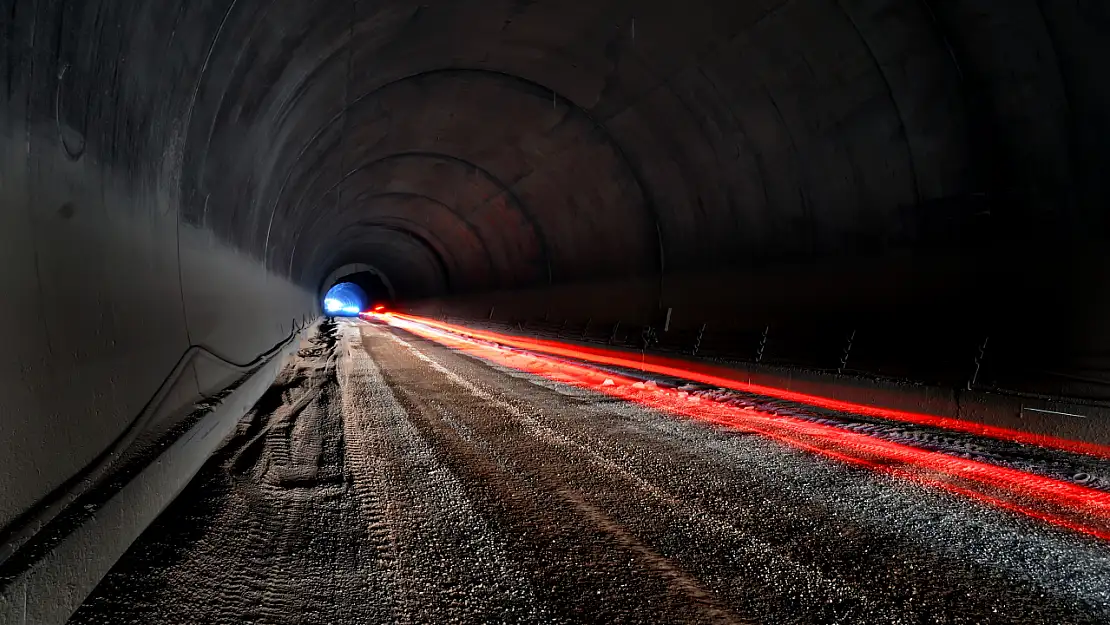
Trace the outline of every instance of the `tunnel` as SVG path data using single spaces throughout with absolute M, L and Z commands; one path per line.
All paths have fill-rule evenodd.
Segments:
M 0 578 L 6 608 L 50 593 L 71 610 L 145 524 L 173 498 L 226 431 L 190 438 L 181 435 L 217 406 L 243 415 L 264 391 L 304 330 L 324 315 L 323 294 L 346 280 L 399 310 L 442 320 L 498 322 L 508 328 L 575 327 L 633 332 L 631 350 L 673 349 L 799 372 L 842 372 L 951 395 L 978 389 L 993 397 L 1067 401 L 1094 410 L 1110 399 L 1110 256 L 1108 249 L 1110 102 L 1110 4 L 1095 1 L 939 0 L 442 1 L 170 0 L 2 0 L 3 150 L 0 154 L 0 324 L 11 332 L 0 360 L 4 414 L 0 423 Z M 1104 440 L 1107 425 L 1090 418 L 1078 430 L 1063 421 L 1035 426 L 1065 437 Z M 80 512 L 126 496 L 126 521 Z M 93 542 L 103 545 L 84 570 L 61 566 Z M 176 459 L 148 469 L 164 448 L 181 451 Z M 60 565 L 55 577 L 28 573 Z
M 336 284 L 330 288 L 324 296 L 323 303 L 324 313 L 331 316 L 339 314 L 351 316 L 356 316 L 361 312 L 368 310 L 368 296 L 365 290 L 353 282 L 344 281 Z

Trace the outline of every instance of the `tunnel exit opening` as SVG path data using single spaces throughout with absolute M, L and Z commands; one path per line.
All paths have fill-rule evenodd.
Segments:
M 379 306 L 389 307 L 393 304 L 389 286 L 379 273 L 368 271 L 360 271 L 339 277 L 327 290 L 322 299 L 322 309 L 327 316 L 356 316 L 361 312 L 367 311 Z
M 322 303 L 325 314 L 329 316 L 356 316 L 367 308 L 369 301 L 367 294 L 364 289 L 352 282 L 345 281 L 332 286 L 325 295 Z

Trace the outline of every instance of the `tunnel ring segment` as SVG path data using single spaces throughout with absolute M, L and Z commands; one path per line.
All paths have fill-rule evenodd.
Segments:
M 345 278 L 358 273 L 369 273 L 377 277 L 386 288 L 391 301 L 396 299 L 394 288 L 388 276 L 373 265 L 362 263 L 350 263 L 339 267 L 333 270 L 320 284 L 318 299 L 322 300 L 330 288 Z

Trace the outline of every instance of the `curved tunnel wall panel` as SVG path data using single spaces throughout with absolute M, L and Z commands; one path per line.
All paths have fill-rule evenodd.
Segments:
M 803 147 L 806 151 L 801 159 L 798 147 L 786 151 L 791 160 L 818 164 L 803 171 L 817 170 L 821 180 L 816 189 L 807 189 L 806 185 L 787 183 L 786 196 L 796 203 L 800 198 L 803 211 L 808 211 L 809 228 L 797 228 L 796 221 L 788 221 L 784 228 L 792 233 L 809 231 L 809 239 L 822 238 L 825 249 L 835 252 L 850 248 L 860 242 L 895 237 L 911 238 L 917 215 L 906 215 L 906 207 L 916 202 L 913 178 L 917 172 L 910 171 L 918 164 L 907 162 L 910 152 L 905 135 L 908 131 L 900 127 L 905 126 L 896 97 L 883 68 L 885 56 L 880 58 L 881 46 L 872 46 L 867 36 L 874 38 L 875 26 L 868 28 L 866 20 L 854 15 L 862 10 L 856 6 L 851 12 L 810 3 L 795 11 L 792 7 L 786 7 L 763 19 L 754 21 L 739 33 L 731 33 L 731 40 L 743 41 L 764 30 L 772 34 L 748 43 L 754 50 L 728 51 L 743 58 L 760 58 L 753 52 L 767 52 L 761 48 L 804 23 L 821 25 L 827 17 L 838 24 L 836 37 L 816 30 L 809 39 L 826 39 L 825 48 L 819 48 L 801 60 L 808 64 L 809 58 L 818 59 L 839 57 L 828 53 L 830 46 L 834 51 L 853 50 L 855 72 L 869 86 L 862 90 L 852 82 L 839 86 L 839 96 L 835 89 L 820 84 L 811 85 L 812 93 L 803 93 L 806 98 L 790 92 L 784 97 L 810 106 L 820 98 L 808 97 L 814 94 L 823 95 L 829 121 L 817 121 L 835 129 L 838 124 L 843 127 L 831 136 L 808 137 Z M 782 254 L 787 255 L 812 248 L 812 244 L 800 243 L 807 236 L 767 237 L 750 227 L 752 212 L 746 204 L 736 210 L 746 217 L 739 226 L 735 222 L 740 220 L 720 216 L 729 214 L 722 206 L 737 205 L 735 196 L 721 197 L 717 191 L 721 168 L 704 167 L 705 163 L 728 161 L 713 153 L 706 154 L 702 139 L 709 134 L 706 130 L 660 133 L 651 131 L 671 121 L 703 117 L 702 111 L 693 110 L 691 102 L 697 103 L 697 96 L 675 97 L 679 101 L 664 106 L 641 123 L 632 124 L 621 140 L 632 136 L 631 142 L 640 136 L 662 135 L 671 137 L 670 143 L 655 153 L 638 153 L 637 160 L 657 165 L 669 158 L 684 164 L 685 173 L 674 179 L 673 183 L 658 184 L 660 176 L 644 176 L 651 179 L 656 188 L 650 189 L 656 198 L 663 197 L 663 201 L 657 202 L 675 215 L 701 215 L 694 218 L 706 223 L 687 236 L 683 236 L 680 222 L 667 224 L 662 229 L 667 237 L 665 254 L 681 262 L 684 255 L 694 254 L 690 264 L 697 264 L 697 252 L 691 250 L 714 250 L 713 260 L 720 260 L 722 248 L 727 246 L 726 242 L 748 241 L 747 247 L 761 245 L 756 254 Z M 484 58 L 490 66 L 502 60 L 488 53 L 488 46 L 478 46 L 472 40 L 476 35 L 468 30 L 468 34 L 458 34 L 448 41 L 441 39 L 433 44 L 424 44 L 424 38 L 418 36 L 428 24 L 435 24 L 436 10 L 416 12 L 406 33 L 414 36 L 405 39 L 405 43 L 394 42 L 385 58 L 390 58 L 389 54 L 400 54 L 399 49 L 410 53 L 404 58 L 409 60 L 396 62 L 414 68 L 430 65 L 423 59 L 439 50 L 437 46 L 450 46 L 454 54 L 452 62 L 466 62 L 467 55 L 487 48 Z M 359 90 L 383 89 L 385 91 L 409 88 L 411 80 L 401 80 L 396 87 L 390 82 L 362 87 L 363 76 L 375 75 L 360 70 L 362 66 L 357 62 L 364 60 L 371 67 L 387 65 L 380 57 L 373 60 L 355 56 L 355 75 Z M 834 75 L 833 85 L 844 76 L 846 70 L 837 73 L 813 70 L 793 77 L 797 79 L 788 85 L 811 84 L 816 76 Z M 413 117 L 422 121 L 416 125 L 417 131 L 427 130 L 425 140 L 436 130 L 436 140 L 443 141 L 436 122 L 430 121 L 439 117 L 428 118 L 426 112 Z M 858 99 L 860 93 L 871 92 L 851 114 L 837 112 L 846 95 Z M 611 41 L 618 50 L 628 46 L 629 31 L 613 28 Z M 381 119 L 353 124 L 357 128 L 376 128 L 375 133 L 392 132 L 392 124 L 381 124 Z M 881 170 L 874 171 L 871 163 L 880 158 L 889 164 L 900 164 L 898 168 L 882 173 Z M 615 65 L 621 73 L 628 71 L 624 67 L 635 67 L 638 63 L 634 55 L 641 54 L 640 47 L 627 55 L 634 60 Z M 701 171 L 706 183 L 697 185 L 698 192 L 681 192 L 691 187 L 691 180 Z M 381 148 L 376 139 L 361 137 L 349 143 L 358 146 L 369 145 Z M 673 85 L 661 84 L 648 93 L 675 93 Z M 841 119 L 861 121 L 868 126 L 862 129 L 850 125 L 844 126 Z M 783 141 L 780 133 L 773 149 L 794 142 L 792 135 Z M 819 167 L 842 165 L 840 172 L 832 175 Z M 782 168 L 772 166 L 763 168 L 764 171 L 797 169 L 801 165 L 795 164 Z M 822 201 L 835 203 L 815 207 L 808 205 L 816 202 L 810 196 L 821 196 Z M 862 144 L 852 137 L 865 136 L 870 132 L 874 139 Z M 781 108 L 775 101 L 771 106 L 780 108 L 777 113 L 779 126 L 785 123 Z M 920 36 L 933 44 L 938 44 L 934 35 L 930 40 L 929 33 L 922 32 Z M 674 137 L 694 137 L 696 140 L 682 139 L 687 145 L 674 143 Z M 950 75 L 955 69 L 938 61 L 938 68 L 946 69 Z M 848 223 L 856 223 L 851 230 L 837 232 Z M 468 137 L 472 143 L 485 141 L 486 137 Z M 786 238 L 784 242 L 767 244 L 768 239 Z M 707 237 L 721 245 L 703 245 Z M 466 90 L 461 88 L 447 91 L 450 96 Z M 680 194 L 669 201 L 666 194 L 678 191 Z M 772 214 L 781 212 L 781 206 L 774 204 Z M 552 93 L 553 104 L 558 104 L 557 93 Z M 951 163 L 959 159 L 933 159 Z M 845 219 L 845 213 L 862 219 Z M 771 66 L 766 71 L 773 72 L 781 67 Z M 544 65 L 529 66 L 535 72 Z M 669 156 L 678 144 L 677 156 Z M 859 225 L 861 222 L 873 222 L 865 228 Z M 387 77 L 401 72 L 384 72 Z M 489 128 L 489 125 L 476 124 L 475 127 Z M 709 119 L 706 126 L 717 121 Z M 797 125 L 811 122 L 793 122 Z M 703 163 L 691 166 L 685 163 Z M 768 197 L 772 195 L 768 191 L 763 194 Z M 756 187 L 749 183 L 747 189 Z M 476 22 L 485 23 L 471 16 Z M 700 85 L 703 92 L 707 86 Z M 412 50 L 404 46 L 415 46 Z M 636 110 L 646 108 L 639 105 Z M 641 45 L 650 47 L 651 43 Z
M 451 284 L 450 267 L 429 241 L 407 231 L 378 226 L 362 225 L 345 229 L 332 243 L 314 249 L 308 260 L 313 266 L 332 266 L 337 267 L 362 261 L 377 268 L 391 280 L 400 300 L 427 297 L 433 294 L 450 292 Z M 396 276 L 404 277 L 405 282 L 393 282 Z
M 974 166 L 969 157 L 968 126 L 961 89 L 960 69 L 937 30 L 926 4 L 922 2 L 899 3 L 896 8 L 886 0 L 853 0 L 840 2 L 845 17 L 856 31 L 887 91 L 900 127 L 895 134 L 895 142 L 905 142 L 917 197 L 913 199 L 924 203 L 957 196 L 975 189 Z
M 866 227 L 877 237 L 891 234 L 901 207 L 914 204 L 912 181 L 905 173 L 905 146 L 900 144 L 879 79 L 866 73 L 865 57 L 852 33 L 822 11 L 812 16 L 818 3 L 798 3 L 783 8 L 740 37 L 721 57 L 744 60 L 722 82 L 730 86 L 751 85 L 751 95 L 768 102 L 737 108 L 755 133 L 755 151 L 763 166 L 754 170 L 764 178 L 742 186 L 751 189 L 787 175 L 781 193 L 721 198 L 719 180 L 735 180 L 736 153 L 713 153 L 704 125 L 718 120 L 698 104 L 698 91 L 712 91 L 716 85 L 700 71 L 681 74 L 673 88 L 656 90 L 642 105 L 613 119 L 616 136 L 654 169 L 645 176 L 664 211 L 664 231 L 672 267 L 692 266 L 705 260 L 700 254 L 728 250 L 727 240 L 740 240 L 774 256 L 809 252 L 808 233 L 817 251 L 835 252 L 852 246 Z M 732 202 L 738 204 L 736 211 L 746 216 L 768 211 L 778 221 L 793 213 L 780 232 L 794 237 L 773 236 L 741 227 L 725 208 Z M 866 187 L 861 172 L 876 170 L 874 163 L 901 163 L 902 174 L 892 179 L 879 178 Z M 839 43 L 842 66 L 820 67 L 829 51 L 812 49 L 817 39 Z M 668 119 L 678 120 L 678 132 L 653 134 L 642 131 Z M 800 27 L 806 35 L 796 39 L 790 33 Z M 764 116 L 752 118 L 753 109 Z M 700 129 L 694 119 L 703 119 Z
M 375 121 L 390 114 L 374 104 L 376 100 L 415 88 L 403 81 L 380 89 L 351 107 L 349 124 L 359 129 L 330 160 L 351 163 L 338 182 L 319 174 L 308 182 L 315 190 L 302 191 L 294 206 L 281 209 L 283 216 L 306 213 L 313 224 L 322 216 L 321 202 L 360 202 L 373 188 L 370 180 L 389 172 L 391 167 L 424 160 L 446 169 L 471 169 L 471 177 L 489 178 L 485 192 L 476 198 L 459 197 L 456 192 L 470 190 L 447 187 L 442 193 L 443 181 L 429 186 L 431 193 L 454 199 L 456 210 L 462 214 L 506 207 L 528 222 L 525 231 L 496 221 L 489 229 L 501 239 L 518 240 L 542 235 L 542 253 L 562 279 L 581 278 L 599 272 L 631 273 L 656 270 L 654 228 L 634 180 L 627 180 L 627 167 L 602 135 L 581 141 L 577 135 L 595 133 L 589 120 L 564 105 L 554 128 L 529 130 L 539 108 L 546 117 L 547 95 L 534 93 L 535 87 L 504 75 L 460 70 L 413 78 L 418 82 L 459 82 L 459 77 L 478 76 L 480 86 L 492 80 L 494 94 L 483 93 L 481 102 L 463 101 L 458 105 L 491 112 L 488 122 L 461 126 L 447 118 L 419 116 L 420 124 L 399 130 Z M 537 132 L 534 139 L 522 141 L 520 151 L 492 159 L 488 151 L 506 140 L 504 136 L 484 137 L 469 144 L 451 137 L 474 137 L 477 128 L 497 125 L 508 137 Z M 619 240 L 603 247 L 589 241 L 619 228 L 626 232 Z M 539 196 L 535 204 L 547 208 L 538 211 L 521 195 L 530 191 Z M 592 250 L 584 267 L 574 245 Z M 523 114 L 505 101 L 523 96 Z M 467 85 L 447 84 L 444 95 L 456 94 Z M 509 268 L 535 262 L 526 257 L 512 259 Z M 575 188 L 595 190 L 593 194 L 569 194 Z M 475 162 L 491 163 L 492 171 L 473 166 Z M 604 249 L 611 255 L 607 261 L 596 256 Z M 557 259 L 551 256 L 560 247 L 566 248 Z M 502 266 L 501 273 L 513 271 Z
M 314 201 L 327 199 L 323 195 L 309 197 L 308 191 L 316 184 L 326 185 L 328 180 L 337 180 L 342 176 L 340 159 L 324 161 L 342 150 L 345 129 L 339 121 L 342 117 L 342 99 L 338 99 L 334 111 L 325 124 L 313 119 L 314 124 L 303 127 L 295 140 L 291 139 L 287 150 L 279 151 L 282 157 L 275 161 L 275 169 L 262 193 L 260 215 L 265 221 L 267 266 L 282 269 L 292 278 L 298 278 L 294 270 L 298 246 L 303 242 L 298 228 L 274 228 L 274 224 L 290 223 L 304 206 L 303 210 L 315 210 Z M 309 213 L 304 219 L 309 224 L 322 215 Z
M 460 243 L 458 253 L 470 268 L 464 277 L 468 288 L 472 290 L 492 290 L 503 284 L 511 284 L 515 281 L 509 271 L 510 263 L 506 260 L 504 237 L 495 229 L 486 228 L 482 229 L 472 221 L 472 216 L 439 199 L 416 192 L 406 191 L 390 191 L 380 192 L 372 189 L 353 196 L 348 202 L 347 212 L 356 217 L 387 216 L 406 219 L 427 224 L 435 231 L 443 232 L 448 240 Z
M 302 324 L 317 308 L 314 294 L 264 271 L 257 259 L 222 252 L 209 234 L 190 238 L 190 227 L 179 225 L 182 168 L 188 149 L 182 134 L 190 118 L 192 86 L 201 78 L 207 44 L 214 32 L 203 25 L 214 19 L 212 6 L 198 3 L 170 11 L 147 4 L 42 2 L 3 8 L 14 19 L 3 51 L 15 72 L 5 77 L 10 89 L 2 114 L 4 198 L 3 227 L 5 262 L 0 317 L 12 331 L 3 361 L 4 413 L 0 453 L 5 459 L 0 478 L 0 526 L 6 526 L 88 467 L 130 426 L 192 345 L 200 345 L 237 362 L 251 362 L 291 333 L 295 317 Z M 184 407 L 227 384 L 228 375 L 206 366 L 204 375 L 192 372 Z M 242 301 L 249 301 L 251 316 L 228 314 Z
M 394 154 L 422 155 L 461 165 L 479 164 L 507 205 L 520 212 L 534 225 L 548 253 L 553 273 L 563 279 L 582 278 L 583 270 L 570 266 L 578 260 L 572 249 L 556 257 L 558 246 L 596 236 L 599 220 L 604 230 L 639 228 L 644 232 L 630 232 L 623 240 L 638 241 L 655 227 L 644 229 L 643 200 L 634 184 L 626 184 L 628 173 L 618 154 L 587 117 L 554 94 L 524 80 L 497 72 L 459 69 L 413 76 L 373 89 L 350 109 L 352 127 L 358 128 L 349 141 L 349 159 L 358 163 L 378 163 Z M 637 259 L 632 250 L 614 249 L 608 262 L 619 272 L 656 269 L 651 249 L 647 258 Z M 437 104 L 447 98 L 472 113 L 464 118 Z M 426 101 L 430 105 L 402 117 L 399 113 L 411 101 Z M 575 202 L 595 203 L 594 210 L 575 210 Z M 539 199 L 522 197 L 527 189 L 539 187 Z M 594 248 L 590 255 L 595 258 L 609 248 Z M 387 125 L 375 123 L 381 116 L 395 121 Z M 489 194 L 471 206 L 494 201 Z M 595 199 L 583 189 L 604 195 Z
M 205 346 L 225 360 L 241 365 L 249 363 L 305 323 L 307 314 L 313 316 L 320 305 L 315 293 L 266 271 L 259 261 L 222 244 L 210 233 L 183 226 L 181 230 L 181 289 L 191 342 Z
M 1110 5 L 1098 2 L 1073 3 L 1053 2 L 1039 5 L 1059 66 L 1070 119 L 1073 165 L 1076 183 L 1075 198 L 1080 212 L 1079 227 L 1106 233 L 1110 224 L 1110 215 L 1105 209 L 1106 198 L 1110 197 L 1110 178 L 1104 174 L 1110 170 L 1110 152 L 1106 148 L 1106 137 L 1110 136 L 1110 82 L 1104 80 L 1105 66 L 1103 59 L 1110 58 Z
M 578 281 L 598 275 L 625 276 L 654 273 L 659 270 L 656 223 L 636 182 L 610 146 L 600 142 L 600 138 L 590 137 L 582 145 L 560 146 L 559 152 L 547 158 L 541 168 L 514 184 L 514 193 L 521 203 L 531 206 L 544 206 L 546 210 L 536 211 L 536 221 L 546 241 L 554 279 L 560 281 Z M 581 192 L 572 191 L 584 182 Z M 620 231 L 621 237 L 611 236 Z
M 31 490 L 16 484 L 25 480 L 25 475 L 37 473 L 37 453 L 48 436 L 49 421 L 41 416 L 45 407 L 40 402 L 41 394 L 33 377 L 42 376 L 44 383 L 48 377 L 45 371 L 50 362 L 42 349 L 47 340 L 47 329 L 40 317 L 43 303 L 40 297 L 29 213 L 24 211 L 0 210 L 0 230 L 12 236 L 12 242 L 0 247 L 0 261 L 6 269 L 0 276 L 0 286 L 5 294 L 0 310 L 0 323 L 5 328 L 18 330 L 11 333 L 6 344 L 7 357 L 0 359 L 0 373 L 5 381 L 4 396 L 5 425 L 0 440 L 0 452 L 7 458 L 2 475 L 4 493 L 12 493 L 0 502 L 0 524 L 5 524 L 42 494 L 40 489 Z M 7 173 L 0 195 L 5 205 L 26 205 L 26 176 L 17 169 L 4 169 Z M 13 150 L 5 150 L 3 160 L 5 166 L 18 162 L 24 154 L 12 154 Z M 11 124 L 4 131 L 12 131 Z M 5 142 L 6 148 L 14 143 Z
M 492 290 L 496 284 L 493 275 L 492 259 L 484 242 L 472 225 L 442 205 L 419 196 L 397 195 L 359 195 L 344 210 L 333 213 L 334 217 L 326 222 L 316 222 L 303 233 L 307 240 L 330 240 L 347 228 L 362 224 L 383 225 L 410 230 L 431 243 L 448 264 L 451 274 L 457 278 L 452 287 L 468 291 Z
M 136 186 L 136 179 L 154 180 L 159 174 L 158 166 L 125 153 L 127 146 L 142 142 L 134 130 L 145 120 L 139 115 L 123 115 L 116 105 L 131 94 L 134 83 L 119 78 L 113 91 L 97 99 L 98 92 L 89 84 L 110 75 L 115 54 L 80 56 L 76 38 L 62 37 L 51 20 L 80 20 L 79 8 L 48 2 L 39 6 L 42 22 L 16 11 L 13 37 L 6 42 L 5 55 L 20 72 L 7 77 L 12 90 L 4 115 L 5 145 L 19 144 L 18 153 L 6 149 L 4 165 L 5 211 L 4 247 L 17 258 L 4 268 L 3 317 L 11 335 L 27 335 L 30 341 L 17 338 L 5 357 L 12 375 L 4 379 L 3 471 L 0 475 L 0 527 L 5 525 L 92 460 L 126 427 L 147 401 L 187 347 L 178 288 L 164 277 L 176 275 L 176 210 L 156 185 Z M 80 119 L 67 114 L 61 103 L 84 103 Z M 115 166 L 88 167 L 92 158 L 115 161 Z M 154 123 L 153 132 L 166 131 L 165 125 Z
M 1071 180 L 1069 149 L 1068 104 L 1061 77 L 1061 68 L 1038 1 L 1020 0 L 1007 4 L 1005 11 L 989 0 L 974 0 L 960 3 L 930 3 L 959 63 L 969 111 L 975 122 L 972 131 L 985 180 L 1006 208 L 999 216 L 1009 228 L 1022 228 L 1021 224 L 1032 217 L 1045 225 L 1056 222 L 1069 211 L 1068 190 Z
M 320 283 L 319 298 L 323 298 L 331 287 L 346 279 L 361 273 L 370 274 L 375 280 L 380 281 L 381 291 L 369 290 L 368 294 L 373 301 L 384 300 L 389 303 L 396 299 L 395 291 L 388 279 L 378 268 L 364 263 L 351 263 L 337 268 Z

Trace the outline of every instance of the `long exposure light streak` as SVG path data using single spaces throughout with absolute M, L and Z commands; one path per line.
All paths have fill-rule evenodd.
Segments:
M 1104 540 L 1110 540 L 1110 493 L 1039 475 L 897 443 L 829 425 L 726 404 L 579 364 L 491 344 L 484 337 L 475 337 L 438 323 L 404 315 L 367 313 L 363 315 L 484 360 L 677 415 L 759 435 L 821 456 L 944 490 L 977 501 Z
M 792 391 L 776 387 L 751 383 L 737 378 L 739 372 L 720 366 L 647 354 L 631 354 L 614 349 L 570 344 L 556 341 L 534 339 L 478 330 L 421 317 L 391 312 L 392 318 L 406 320 L 474 339 L 545 354 L 683 379 L 719 387 L 793 402 L 813 407 L 888 420 L 928 426 L 1020 443 L 1110 459 L 1110 446 L 1066 439 L 946 417 L 885 408 Z

